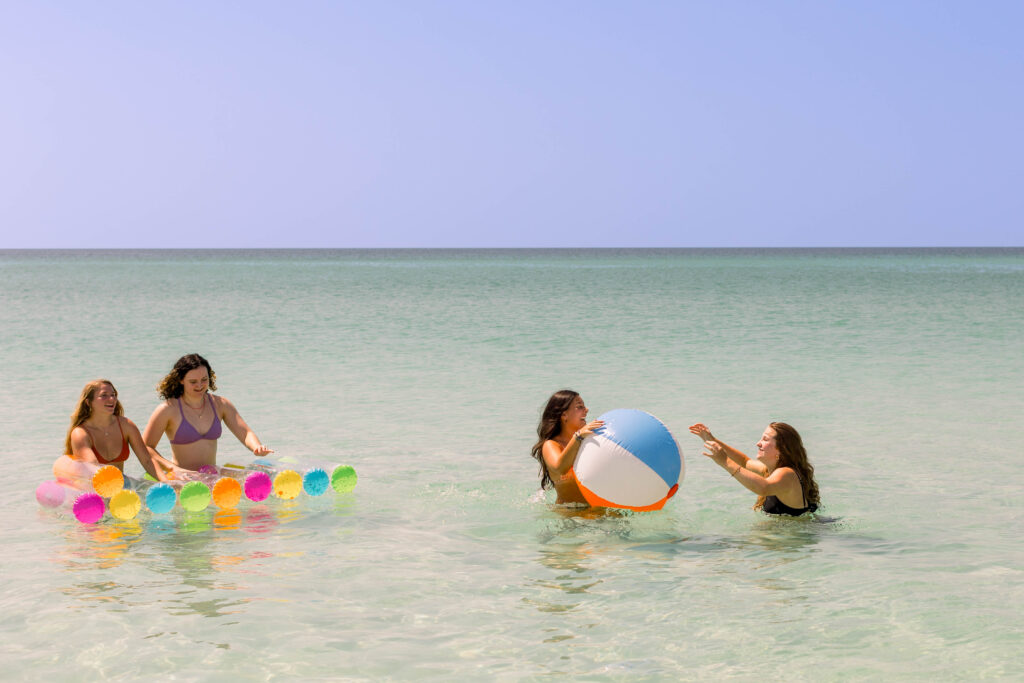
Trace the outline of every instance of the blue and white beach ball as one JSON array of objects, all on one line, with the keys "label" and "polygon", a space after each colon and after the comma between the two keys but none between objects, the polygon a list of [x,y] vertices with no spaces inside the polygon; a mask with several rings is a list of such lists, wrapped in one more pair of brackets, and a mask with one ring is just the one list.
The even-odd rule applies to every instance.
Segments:
[{"label": "blue and white beach ball", "polygon": [[672,435],[662,422],[646,412],[634,409],[616,409],[598,417],[605,424],[582,443],[573,468],[574,475],[583,495],[591,505],[641,511],[661,509],[676,492],[684,476],[684,461],[682,451]]}]

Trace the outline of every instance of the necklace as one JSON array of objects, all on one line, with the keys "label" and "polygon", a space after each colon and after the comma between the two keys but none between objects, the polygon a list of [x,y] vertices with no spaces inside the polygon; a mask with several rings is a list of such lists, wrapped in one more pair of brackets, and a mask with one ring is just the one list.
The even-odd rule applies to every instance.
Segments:
[{"label": "necklace", "polygon": [[199,419],[202,417],[205,411],[206,401],[202,401],[200,408],[196,408],[190,405],[186,399],[185,404],[192,410],[197,413]]},{"label": "necklace", "polygon": [[106,428],[96,425],[88,423],[83,423],[84,425],[89,427],[98,431],[102,431],[105,437],[110,435],[110,429],[115,421],[111,421]]}]

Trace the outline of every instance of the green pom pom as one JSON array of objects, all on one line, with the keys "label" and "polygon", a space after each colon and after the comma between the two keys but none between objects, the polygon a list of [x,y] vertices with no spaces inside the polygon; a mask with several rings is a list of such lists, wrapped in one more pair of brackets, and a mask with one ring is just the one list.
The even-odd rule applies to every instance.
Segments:
[{"label": "green pom pom", "polygon": [[209,487],[202,482],[194,481],[186,484],[182,488],[179,495],[179,502],[184,509],[191,512],[198,512],[206,509],[210,503],[211,499],[211,493]]},{"label": "green pom pom", "polygon": [[345,465],[340,465],[333,470],[331,477],[331,485],[334,490],[339,493],[346,493],[353,490],[357,482],[357,476],[353,467]]}]

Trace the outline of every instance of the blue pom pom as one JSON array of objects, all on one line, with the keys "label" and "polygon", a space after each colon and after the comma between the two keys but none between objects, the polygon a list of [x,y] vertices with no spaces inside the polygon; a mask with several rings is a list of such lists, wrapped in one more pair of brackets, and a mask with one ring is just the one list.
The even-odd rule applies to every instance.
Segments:
[{"label": "blue pom pom", "polygon": [[311,496],[320,496],[325,492],[330,483],[328,475],[324,469],[318,467],[308,470],[303,477],[303,487],[305,492]]}]

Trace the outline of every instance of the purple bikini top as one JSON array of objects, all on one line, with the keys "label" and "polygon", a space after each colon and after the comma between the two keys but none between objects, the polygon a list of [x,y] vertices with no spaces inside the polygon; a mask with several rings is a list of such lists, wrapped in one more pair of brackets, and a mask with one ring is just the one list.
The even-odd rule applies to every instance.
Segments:
[{"label": "purple bikini top", "polygon": [[209,430],[204,434],[200,434],[197,430],[184,416],[180,398],[178,398],[179,410],[182,420],[173,438],[169,439],[171,444],[190,444],[202,439],[211,440],[217,440],[221,435],[222,431],[221,422],[211,396],[208,393],[207,396],[213,409],[214,420]]}]

